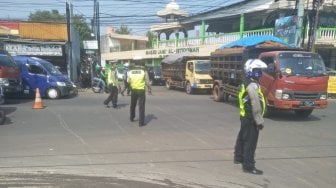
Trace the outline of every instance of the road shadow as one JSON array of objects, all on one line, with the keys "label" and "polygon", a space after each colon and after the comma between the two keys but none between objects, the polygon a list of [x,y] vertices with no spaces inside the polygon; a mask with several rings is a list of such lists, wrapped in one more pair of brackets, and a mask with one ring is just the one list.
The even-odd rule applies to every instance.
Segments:
[{"label": "road shadow", "polygon": [[35,100],[33,99],[35,98],[25,97],[23,98],[19,97],[21,98],[15,97],[9,97],[7,98],[6,96],[5,100],[5,104],[4,105],[8,104],[9,105],[26,103],[30,103]]},{"label": "road shadow", "polygon": [[149,114],[145,116],[145,124],[147,124],[151,122],[153,120],[157,120],[157,117],[156,116],[152,114]]},{"label": "road shadow", "polygon": [[125,108],[130,105],[127,103],[119,103],[118,105],[118,109]]},{"label": "road shadow", "polygon": [[271,114],[264,118],[270,119],[274,121],[289,121],[306,122],[315,121],[319,121],[322,119],[312,114],[306,117],[301,117],[295,114],[296,113],[292,110],[275,110],[273,109],[271,113]]},{"label": "road shadow", "polygon": [[[318,117],[313,114],[312,114],[307,117],[301,117],[295,114],[296,113],[292,110],[282,110],[272,109],[272,112],[268,115],[263,118],[265,118],[270,119],[274,121],[293,121],[302,122],[319,121],[322,119]],[[233,97],[229,97],[228,101],[224,102],[221,102],[234,107],[239,108],[237,98]],[[209,98],[213,100],[213,96],[209,96],[211,97]]]},{"label": "road shadow", "polygon": [[15,107],[6,107],[2,106],[1,105],[0,110],[3,110],[5,114],[6,119],[5,119],[4,123],[0,125],[0,126],[4,125],[8,125],[13,123],[10,117],[8,117],[8,115],[16,111],[18,109]]}]

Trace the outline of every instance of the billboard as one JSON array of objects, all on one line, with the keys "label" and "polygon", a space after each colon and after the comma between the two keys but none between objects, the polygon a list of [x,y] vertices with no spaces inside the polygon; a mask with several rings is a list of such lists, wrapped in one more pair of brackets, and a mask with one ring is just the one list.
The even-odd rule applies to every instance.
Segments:
[{"label": "billboard", "polygon": [[275,24],[275,28],[274,35],[279,38],[283,40],[291,46],[296,47],[300,47],[301,45],[301,34],[297,28],[297,23],[298,21],[297,16],[289,16],[285,17],[282,17],[278,19],[276,19]]},{"label": "billboard", "polygon": [[85,50],[97,50],[98,48],[98,42],[95,40],[88,41],[87,39],[87,41],[83,41],[83,46]]}]

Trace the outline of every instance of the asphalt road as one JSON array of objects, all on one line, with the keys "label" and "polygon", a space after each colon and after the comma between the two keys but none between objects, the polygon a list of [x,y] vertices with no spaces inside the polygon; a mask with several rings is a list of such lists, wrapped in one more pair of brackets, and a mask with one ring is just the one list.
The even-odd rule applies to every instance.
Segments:
[{"label": "asphalt road", "polygon": [[264,171],[264,175],[258,176],[243,173],[240,166],[232,163],[234,143],[240,126],[237,108],[233,99],[229,104],[213,102],[209,95],[186,95],[183,91],[168,90],[161,86],[155,86],[152,96],[147,96],[146,109],[146,126],[138,128],[138,122],[129,122],[130,96],[119,96],[119,109],[105,108],[102,102],[108,94],[97,94],[90,91],[80,92],[78,96],[73,98],[57,100],[41,99],[46,107],[40,110],[32,109],[34,100],[11,100],[1,107],[6,110],[7,118],[5,124],[0,126],[0,187],[141,187],[145,188],[176,187],[225,188],[293,187],[298,188],[335,187],[336,181],[336,100],[330,100],[328,108],[324,110],[317,110],[307,119],[296,118],[293,112],[279,112],[270,118],[266,118],[265,128],[261,131],[256,155],[256,166]]}]

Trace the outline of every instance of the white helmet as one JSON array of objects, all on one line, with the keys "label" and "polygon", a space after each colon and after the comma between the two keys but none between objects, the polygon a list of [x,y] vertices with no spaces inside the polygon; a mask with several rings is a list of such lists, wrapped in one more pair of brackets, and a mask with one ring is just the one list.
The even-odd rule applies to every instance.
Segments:
[{"label": "white helmet", "polygon": [[[266,69],[267,67],[267,66],[262,60],[258,59],[248,59],[245,64],[244,67],[244,69],[246,76],[251,77],[260,77],[261,75],[261,69]],[[254,73],[253,69],[259,69],[259,71]]]}]

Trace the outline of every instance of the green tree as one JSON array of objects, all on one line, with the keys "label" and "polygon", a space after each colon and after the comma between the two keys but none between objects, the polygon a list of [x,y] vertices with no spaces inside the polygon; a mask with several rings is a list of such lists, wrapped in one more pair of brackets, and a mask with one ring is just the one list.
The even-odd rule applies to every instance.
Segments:
[{"label": "green tree", "polygon": [[127,27],[129,26],[127,26],[123,24],[122,24],[119,29],[116,29],[116,33],[121,34],[127,34],[125,35],[130,34],[131,34],[131,29]]},{"label": "green tree", "polygon": [[[37,22],[49,22],[66,23],[66,16],[65,14],[61,14],[56,10],[47,11],[45,10],[42,11],[40,10],[37,11],[33,13],[30,13],[28,20],[28,21]],[[82,49],[82,41],[85,40],[89,40],[91,32],[89,27],[87,23],[86,24],[85,19],[83,16],[79,15],[73,15],[72,19],[74,28],[79,34],[80,38],[80,44]]]},{"label": "green tree", "polygon": [[49,11],[43,10],[39,10],[34,13],[30,13],[28,20],[28,21],[43,22],[47,22],[45,21],[52,22],[59,22],[64,23],[66,20],[64,15],[59,14],[58,10],[53,10]]},{"label": "green tree", "polygon": [[156,34],[150,31],[147,31],[146,35],[148,38],[148,40],[147,47],[152,48],[153,47],[153,43],[156,39]]}]

